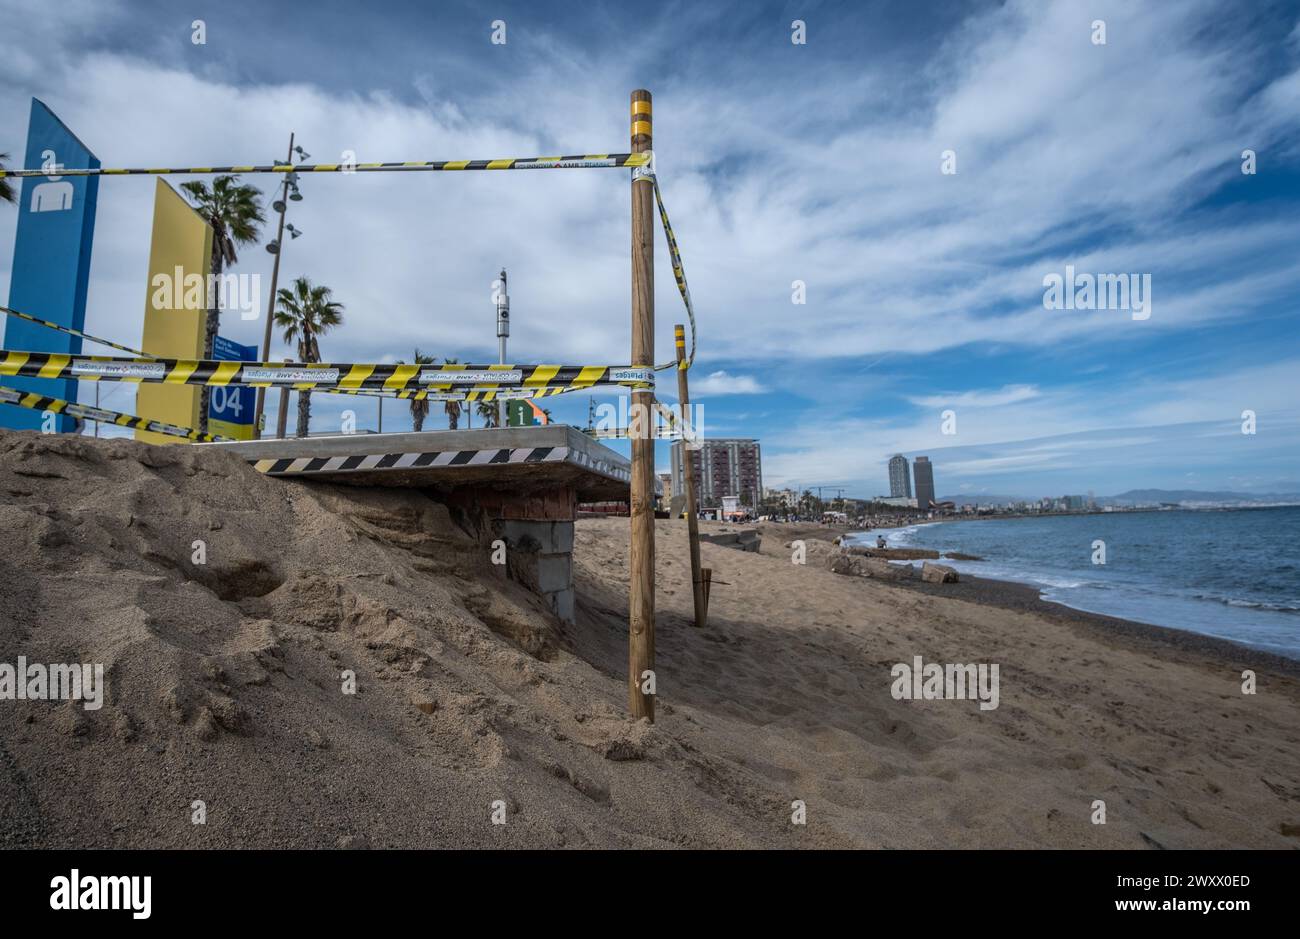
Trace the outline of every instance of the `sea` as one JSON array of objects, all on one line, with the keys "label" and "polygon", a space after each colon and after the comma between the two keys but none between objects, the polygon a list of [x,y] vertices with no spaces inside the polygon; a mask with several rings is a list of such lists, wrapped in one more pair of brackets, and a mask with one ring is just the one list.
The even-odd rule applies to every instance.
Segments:
[{"label": "sea", "polygon": [[855,540],[870,545],[882,533],[891,547],[927,548],[978,555],[983,561],[940,561],[962,572],[988,578],[1020,582],[1040,588],[1044,599],[1078,609],[1217,637],[1300,660],[1300,506],[1233,510],[1175,510],[950,521],[855,533]]}]

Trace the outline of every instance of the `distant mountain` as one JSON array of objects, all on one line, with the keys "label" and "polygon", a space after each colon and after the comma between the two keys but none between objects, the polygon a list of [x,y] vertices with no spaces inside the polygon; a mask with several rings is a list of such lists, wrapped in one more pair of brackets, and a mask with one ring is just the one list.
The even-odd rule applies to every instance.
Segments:
[{"label": "distant mountain", "polygon": [[[1251,493],[1223,491],[1145,489],[1135,489],[1111,496],[1098,496],[1095,501],[1100,505],[1115,505],[1122,506],[1138,504],[1177,503],[1206,503],[1255,504],[1300,503],[1300,485],[1293,491],[1262,493]],[[938,501],[952,502],[957,505],[1002,505],[1020,502],[1038,502],[1037,497],[984,493],[941,496]],[[1051,497],[1055,498],[1062,494],[1052,493]]]},{"label": "distant mountain", "polygon": [[972,494],[940,496],[937,501],[944,502],[952,502],[958,506],[966,504],[979,505],[1001,505],[1009,503],[1026,502],[1033,502],[1038,500],[1020,496],[978,493]]},{"label": "distant mountain", "polygon": [[1135,489],[1099,500],[1099,502],[1115,504],[1150,503],[1214,502],[1219,503],[1263,503],[1300,502],[1300,492],[1258,493],[1248,493],[1227,491],[1173,490],[1155,489]]}]

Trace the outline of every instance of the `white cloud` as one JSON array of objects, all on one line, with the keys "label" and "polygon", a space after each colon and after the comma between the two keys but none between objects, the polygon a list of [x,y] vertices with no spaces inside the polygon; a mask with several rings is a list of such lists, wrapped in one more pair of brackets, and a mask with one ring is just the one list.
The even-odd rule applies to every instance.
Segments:
[{"label": "white cloud", "polygon": [[[1241,315],[1250,304],[1294,290],[1300,273],[1265,248],[1300,240],[1300,222],[1226,219],[1211,227],[1186,228],[1177,213],[1215,187],[1247,141],[1259,150],[1292,131],[1280,118],[1300,87],[1300,72],[1292,71],[1255,93],[1251,58],[1230,45],[1208,51],[1198,26],[1210,3],[1107,7],[1110,45],[1093,47],[1074,3],[1020,0],[968,20],[929,63],[931,96],[908,109],[879,107],[899,79],[869,66],[837,87],[835,108],[848,119],[828,128],[806,106],[815,88],[666,82],[656,97],[656,145],[664,188],[700,314],[702,358],[729,355],[734,336],[763,337],[743,347],[748,359],[925,352],[985,340],[1044,346],[1073,338],[1124,343],[1134,325],[1119,315],[1045,312],[1040,303],[1042,274],[1071,259],[1107,270],[1156,271],[1156,315],[1141,328],[1164,330]],[[285,253],[286,276],[304,272],[330,284],[349,310],[349,328],[324,344],[355,358],[404,354],[411,345],[482,358],[493,351],[488,284],[501,264],[510,268],[517,320],[511,346],[524,358],[615,363],[628,357],[626,174],[594,172],[538,174],[396,174],[308,179],[292,220],[307,233]],[[670,20],[658,21],[633,62],[612,50],[574,50],[561,35],[544,37],[528,78],[501,89],[452,92],[434,64],[412,78],[413,106],[374,88],[339,94],[308,84],[235,84],[210,55],[203,68],[106,52],[71,55],[62,44],[92,34],[117,7],[91,3],[94,16],[71,16],[33,33],[26,14],[0,43],[7,93],[0,105],[0,127],[24,128],[28,93],[43,96],[109,165],[261,160],[280,154],[290,127],[320,160],[353,148],[363,159],[491,157],[617,146],[626,132],[622,111],[637,68],[665,54],[677,38]],[[149,180],[115,179],[102,183],[89,322],[125,338],[138,331],[152,189]],[[672,323],[682,318],[668,265],[657,264],[659,358],[669,359]],[[1117,228],[1126,232],[1073,259],[1066,247]],[[244,252],[244,269],[266,271],[270,258],[255,247]],[[939,154],[957,150],[958,176],[939,174]],[[789,304],[793,279],[808,283],[808,307]],[[1254,108],[1261,120],[1243,136],[1241,115]],[[510,115],[529,114],[528,131],[501,122]],[[12,247],[12,226],[2,224],[0,257]],[[1204,284],[1207,259],[1219,268]],[[1047,250],[1050,262],[1025,261]]]},{"label": "white cloud", "polygon": [[693,379],[690,389],[692,397],[711,395],[719,396],[724,395],[753,394],[760,393],[764,390],[753,377],[744,375],[732,375],[722,369],[711,373],[701,379]]},{"label": "white cloud", "polygon": [[[1063,470],[1108,467],[1107,472],[1120,472],[1140,461],[1169,461],[1175,445],[1185,454],[1215,459],[1229,453],[1252,460],[1293,458],[1300,435],[1300,413],[1287,375],[1300,374],[1300,357],[1266,365],[1248,366],[1174,383],[1153,380],[1130,381],[1114,387],[1057,388],[1025,400],[959,417],[957,435],[943,435],[939,414],[925,415],[906,424],[811,412],[782,429],[784,438],[798,443],[784,452],[767,441],[764,454],[764,476],[773,483],[808,480],[811,471],[819,483],[863,486],[863,494],[882,488],[887,461],[893,453],[929,454],[943,480],[939,488],[954,488],[953,477],[996,475],[1031,470]],[[1240,434],[1240,412],[1247,408],[1257,411],[1259,428],[1254,438]],[[1207,423],[1218,422],[1227,433],[1207,435]]]},{"label": "white cloud", "polygon": [[1033,385],[1009,385],[993,391],[973,391],[945,395],[941,394],[908,398],[913,404],[926,407],[981,408],[996,407],[1032,399],[1039,396],[1039,390]]}]

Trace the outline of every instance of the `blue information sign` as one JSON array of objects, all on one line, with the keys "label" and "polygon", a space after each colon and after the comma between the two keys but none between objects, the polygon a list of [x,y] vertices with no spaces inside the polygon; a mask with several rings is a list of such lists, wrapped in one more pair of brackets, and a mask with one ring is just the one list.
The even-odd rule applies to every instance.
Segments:
[{"label": "blue information sign", "polygon": [[[23,178],[19,198],[17,228],[8,306],[36,317],[83,330],[88,284],[99,178],[60,176],[58,168],[100,168],[100,162],[41,101],[33,99],[23,168],[50,168],[47,176]],[[3,349],[77,354],[83,352],[81,339],[11,317],[5,318]],[[4,383],[23,390],[74,401],[78,400],[76,379],[12,378]],[[41,429],[42,412],[17,408],[0,410],[0,426],[16,429]],[[74,418],[59,414],[57,429],[64,432],[74,430]]]},{"label": "blue information sign", "polygon": [[[251,439],[257,389],[241,386],[212,386],[210,391],[209,414],[209,429],[213,433],[238,439]],[[221,336],[216,336],[214,344],[214,359],[229,361],[257,361],[257,347],[240,344]]]}]

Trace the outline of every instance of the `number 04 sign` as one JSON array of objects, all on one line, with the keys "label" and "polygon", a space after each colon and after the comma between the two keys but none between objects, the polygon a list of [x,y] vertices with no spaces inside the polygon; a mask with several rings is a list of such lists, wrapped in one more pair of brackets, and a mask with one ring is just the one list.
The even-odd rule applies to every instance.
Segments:
[{"label": "number 04 sign", "polygon": [[[233,386],[212,386],[209,399],[209,428],[212,433],[243,440],[253,438],[253,421],[256,391],[253,387]],[[232,361],[257,361],[257,347],[238,344],[219,335],[214,342],[213,358],[221,360]]]}]

